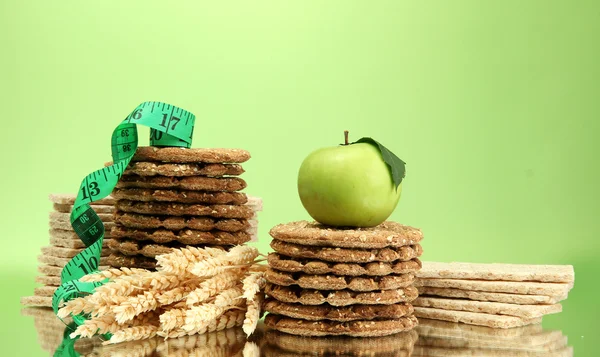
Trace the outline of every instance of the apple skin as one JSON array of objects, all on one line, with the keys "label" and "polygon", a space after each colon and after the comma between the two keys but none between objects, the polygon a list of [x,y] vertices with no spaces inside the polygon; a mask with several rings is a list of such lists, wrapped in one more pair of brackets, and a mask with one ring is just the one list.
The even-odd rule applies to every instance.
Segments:
[{"label": "apple skin", "polygon": [[380,224],[389,217],[398,204],[401,194],[401,185],[396,189],[388,166],[384,161],[378,149],[369,143],[359,143],[319,149],[308,155],[301,165],[298,176],[298,190],[301,202],[312,218],[323,224],[332,226],[365,227],[372,227]]}]

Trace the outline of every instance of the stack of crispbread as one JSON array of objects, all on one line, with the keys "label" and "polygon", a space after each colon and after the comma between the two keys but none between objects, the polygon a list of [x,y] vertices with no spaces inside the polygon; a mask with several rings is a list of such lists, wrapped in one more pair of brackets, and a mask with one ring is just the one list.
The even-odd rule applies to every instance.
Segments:
[{"label": "stack of crispbread", "polygon": [[[65,194],[51,194],[50,199],[53,204],[53,209],[49,214],[49,241],[50,245],[41,248],[41,253],[38,257],[38,271],[44,275],[36,277],[36,281],[44,286],[34,289],[34,296],[21,297],[22,305],[50,307],[53,293],[61,282],[60,276],[63,268],[72,258],[84,249],[85,245],[73,230],[70,221],[70,215],[75,199],[75,195]],[[91,203],[91,206],[105,225],[105,235],[104,246],[110,243],[111,237],[110,231],[113,227],[114,198],[108,197]],[[106,268],[106,263],[107,250],[103,252],[100,262],[100,269]]]},{"label": "stack of crispbread", "polygon": [[270,246],[276,251],[268,256],[270,269],[264,275],[268,282],[265,291],[269,298],[264,305],[269,314],[265,319],[266,326],[285,333],[308,336],[342,335],[359,336],[384,336],[412,329],[417,323],[411,303],[417,296],[417,290],[414,286],[414,273],[420,269],[422,263],[417,259],[422,253],[421,242],[422,234],[420,230],[393,222],[385,222],[373,228],[355,228],[351,229],[335,228],[305,221],[276,225],[270,232],[273,239]]},{"label": "stack of crispbread", "polygon": [[112,194],[116,198],[115,227],[111,232],[116,239],[110,244],[111,254],[108,259],[110,265],[116,267],[131,267],[151,269],[155,267],[155,256],[171,252],[171,248],[212,246],[227,247],[245,243],[256,237],[257,227],[256,212],[262,209],[262,201],[257,198],[248,199],[247,195],[241,192],[248,184],[239,176],[245,171],[240,164],[251,158],[247,151],[239,149],[202,149],[139,147]]},{"label": "stack of crispbread", "polygon": [[413,357],[445,357],[462,356],[501,357],[507,356],[514,357],[573,357],[573,348],[567,345],[567,337],[563,335],[561,331],[544,330],[540,324],[531,325],[509,329],[498,329],[420,318],[417,330],[419,337],[414,350]]},{"label": "stack of crispbread", "polygon": [[413,302],[416,317],[451,321],[497,328],[509,328],[539,323],[544,315],[561,312],[563,307],[558,302],[565,299],[574,283],[574,271],[572,266],[562,265],[481,264],[424,262],[423,267],[417,274],[417,283],[420,297]]}]

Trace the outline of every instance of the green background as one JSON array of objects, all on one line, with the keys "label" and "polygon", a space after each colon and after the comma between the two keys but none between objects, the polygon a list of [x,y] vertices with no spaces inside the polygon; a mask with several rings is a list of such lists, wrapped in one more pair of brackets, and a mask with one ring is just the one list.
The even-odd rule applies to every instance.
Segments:
[{"label": "green background", "polygon": [[260,249],[268,251],[268,229],[278,223],[308,218],[296,194],[296,174],[302,160],[311,150],[340,143],[347,128],[353,140],[365,135],[375,137],[408,163],[402,199],[391,219],[421,228],[426,235],[424,260],[557,264],[574,264],[577,282],[561,314],[544,318],[544,326],[565,331],[578,356],[592,355],[594,337],[598,337],[597,287],[600,220],[598,177],[600,118],[600,1],[586,1],[462,1],[26,1],[0,1],[0,91],[3,135],[2,228],[5,243],[0,266],[3,285],[1,339],[9,352],[26,356],[45,355],[36,344],[32,320],[20,317],[18,297],[32,293],[39,249],[48,243],[47,225],[48,193],[76,192],[81,179],[110,159],[110,135],[114,127],[142,101],[162,100],[194,112],[197,118],[193,147],[239,147],[251,151],[253,158],[245,165],[248,193],[264,198],[264,211],[260,216]]}]

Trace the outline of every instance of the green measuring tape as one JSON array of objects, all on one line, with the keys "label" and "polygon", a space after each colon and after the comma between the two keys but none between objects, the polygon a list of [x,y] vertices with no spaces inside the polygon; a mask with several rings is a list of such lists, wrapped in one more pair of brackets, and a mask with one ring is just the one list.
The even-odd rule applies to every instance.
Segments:
[{"label": "green measuring tape", "polygon": [[[136,107],[113,132],[111,141],[113,165],[95,171],[84,178],[79,189],[70,217],[71,224],[75,232],[84,243],[86,247],[83,251],[75,256],[64,268],[61,273],[61,285],[54,293],[52,303],[53,310],[56,314],[62,301],[66,301],[93,293],[94,289],[105,282],[98,282],[91,283],[78,281],[81,277],[98,270],[105,230],[103,223],[89,204],[110,195],[132,158],[138,146],[137,125],[144,125],[150,127],[150,146],[190,147],[194,128],[195,116],[189,112],[168,104],[157,102],[145,102]],[[74,322],[79,325],[86,321],[84,316],[73,316]]]}]

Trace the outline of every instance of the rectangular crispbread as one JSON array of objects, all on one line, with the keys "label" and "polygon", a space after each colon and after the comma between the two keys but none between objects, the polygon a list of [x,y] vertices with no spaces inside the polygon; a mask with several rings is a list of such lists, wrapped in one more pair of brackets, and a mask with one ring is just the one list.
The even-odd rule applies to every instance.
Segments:
[{"label": "rectangular crispbread", "polygon": [[570,283],[574,282],[574,270],[572,265],[533,265],[511,264],[483,264],[454,262],[452,263],[430,262],[424,261],[422,269],[417,274],[418,277],[425,278],[466,279],[486,280],[509,281],[527,281],[557,283]]},{"label": "rectangular crispbread", "polygon": [[42,296],[24,296],[26,297],[21,297],[20,302],[22,305],[27,306],[50,307],[52,307],[52,297]]},{"label": "rectangular crispbread", "polygon": [[[83,249],[66,248],[62,247],[52,246],[46,246],[41,248],[42,253],[46,255],[62,258],[72,258],[83,251]],[[100,256],[108,256],[110,253],[108,249],[103,249]]]},{"label": "rectangular crispbread", "polygon": [[416,280],[415,286],[422,286],[444,288],[450,288],[474,291],[501,292],[506,293],[532,295],[560,296],[567,295],[572,286],[566,283],[550,283],[528,282],[497,281],[475,280],[443,279],[428,279],[420,278]]},{"label": "rectangular crispbread", "polygon": [[[58,204],[73,205],[75,201],[76,196],[73,194],[49,194],[49,198],[52,203]],[[90,203],[90,205],[113,205],[115,201],[113,197],[109,196],[104,198]]]},{"label": "rectangular crispbread", "polygon": [[[63,258],[44,255],[43,254],[38,256],[38,262],[46,264],[61,267],[63,267],[72,259],[68,258]],[[107,263],[107,258],[109,257],[101,257],[100,260],[99,264],[102,265],[98,268],[101,270],[106,267]]]},{"label": "rectangular crispbread", "polygon": [[[112,205],[91,205],[95,212],[98,213],[113,214],[116,208]],[[54,203],[53,206],[54,211],[64,213],[69,213],[73,210],[73,205],[63,204],[58,204]]]},{"label": "rectangular crispbread", "polygon": [[470,339],[463,339],[445,338],[425,336],[419,336],[419,345],[446,348],[457,348],[480,349],[507,350],[515,351],[538,352],[548,352],[561,349],[567,346],[567,337],[564,336],[540,345],[533,345],[519,341],[504,341],[500,343],[496,341],[490,341]]},{"label": "rectangular crispbread", "polygon": [[418,340],[411,357],[465,357],[469,356],[486,357],[573,357],[573,347],[566,347],[559,350],[548,352],[515,351],[511,350],[478,349],[456,348],[445,348],[430,346],[420,346]]},{"label": "rectangular crispbread", "polygon": [[63,268],[56,266],[49,265],[43,264],[45,265],[39,265],[37,269],[38,271],[39,272],[47,276],[60,276]]},{"label": "rectangular crispbread", "polygon": [[530,305],[545,304],[555,304],[567,298],[567,295],[559,296],[530,295],[474,291],[449,288],[422,287],[418,287],[419,295],[439,296],[443,297],[469,299],[471,300],[496,302],[512,304]]},{"label": "rectangular crispbread", "polygon": [[509,328],[522,326],[539,323],[541,322],[541,318],[523,319],[518,317],[498,315],[460,311],[455,311],[424,307],[414,307],[414,315],[420,318],[437,319],[446,321],[459,322],[476,325],[497,328]]},{"label": "rectangular crispbread", "polygon": [[[65,222],[70,224],[70,213],[58,212],[49,212],[49,221],[50,223],[55,222]],[[106,222],[112,222],[114,221],[114,217],[113,213],[97,213],[97,215],[100,219],[101,221]]]},{"label": "rectangular crispbread", "polygon": [[61,278],[57,276],[37,276],[35,279],[36,282],[46,285],[57,286],[61,284]]},{"label": "rectangular crispbread", "polygon": [[469,300],[440,298],[425,296],[421,296],[411,303],[415,306],[436,308],[439,309],[460,311],[479,312],[490,314],[514,316],[529,319],[543,316],[549,314],[557,313],[562,311],[562,307],[560,304],[548,305],[525,305],[509,304],[493,302],[485,302]]},{"label": "rectangular crispbread", "polygon": [[[50,244],[56,247],[71,248],[77,249],[81,249],[85,248],[85,244],[79,239],[75,239],[69,238],[65,239],[53,237],[50,237]],[[108,249],[109,244],[113,240],[110,238],[105,238],[103,244],[103,249]]]},{"label": "rectangular crispbread", "polygon": [[[50,229],[49,231],[50,237],[58,238],[63,239],[69,239],[80,240],[79,236],[71,229],[70,230],[64,229]],[[112,238],[113,236],[110,231],[115,225],[115,223],[105,223],[105,231],[104,238]]]}]

